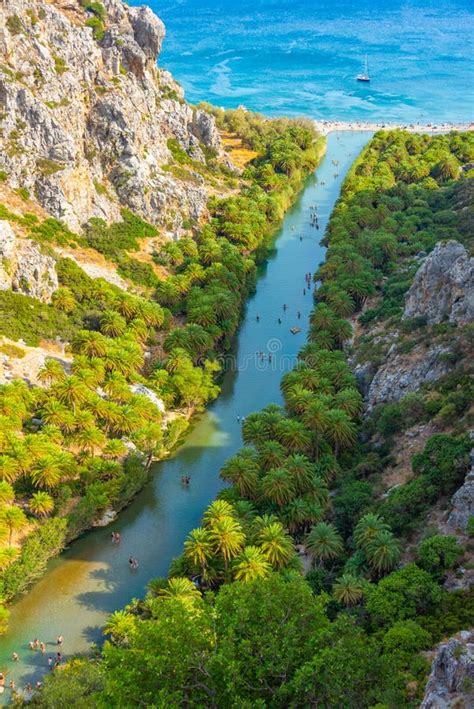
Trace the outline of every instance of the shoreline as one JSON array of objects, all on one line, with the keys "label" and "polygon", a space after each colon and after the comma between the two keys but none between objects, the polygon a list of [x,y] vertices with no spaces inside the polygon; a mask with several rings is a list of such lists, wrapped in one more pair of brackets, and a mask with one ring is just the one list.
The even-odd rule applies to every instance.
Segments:
[{"label": "shoreline", "polygon": [[425,124],[412,123],[408,124],[396,123],[388,123],[364,121],[354,121],[350,122],[326,120],[314,120],[315,127],[318,132],[326,137],[330,132],[341,131],[370,131],[375,132],[382,129],[391,130],[397,129],[415,133],[426,133],[432,135],[446,133],[452,131],[462,132],[467,131],[474,131],[474,122],[468,123],[449,123],[435,124],[431,123]]}]

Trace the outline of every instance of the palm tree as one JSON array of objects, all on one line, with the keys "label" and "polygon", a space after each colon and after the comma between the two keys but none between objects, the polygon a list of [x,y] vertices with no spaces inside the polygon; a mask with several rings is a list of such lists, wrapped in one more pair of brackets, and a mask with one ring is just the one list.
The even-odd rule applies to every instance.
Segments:
[{"label": "palm tree", "polygon": [[59,401],[72,408],[73,412],[75,412],[76,408],[86,401],[89,393],[83,382],[74,375],[72,375],[55,385],[54,392]]},{"label": "palm tree", "polygon": [[60,310],[67,313],[71,312],[75,308],[77,304],[73,294],[69,288],[65,287],[61,287],[54,292],[52,296],[52,301],[55,307]]},{"label": "palm tree", "polygon": [[66,376],[66,374],[63,367],[58,360],[48,357],[39,371],[37,377],[38,381],[45,384],[49,384],[63,380]]},{"label": "palm tree", "polygon": [[128,645],[130,642],[136,627],[136,617],[124,610],[119,610],[114,612],[109,616],[103,629],[103,635],[110,635],[115,645],[118,645],[123,647]]},{"label": "palm tree", "polygon": [[293,542],[280,523],[273,523],[261,529],[257,539],[261,550],[273,568],[277,569],[287,564],[294,553]]},{"label": "palm tree", "polygon": [[144,300],[140,300],[139,305],[139,317],[145,322],[147,326],[157,328],[163,325],[165,317],[164,311],[158,303]]},{"label": "palm tree", "polygon": [[191,531],[184,543],[184,555],[193,565],[200,568],[203,579],[205,580],[208,563],[213,555],[212,539],[209,530],[201,527]]},{"label": "palm tree", "polygon": [[306,538],[306,546],[316,559],[322,562],[338,557],[343,551],[343,544],[342,539],[338,531],[331,523],[321,522],[313,527]]},{"label": "palm tree", "polygon": [[298,493],[303,493],[310,489],[312,485],[313,478],[315,474],[315,466],[306,456],[299,454],[293,454],[286,459],[285,468],[289,473]]},{"label": "palm tree", "polygon": [[75,422],[73,413],[62,403],[53,397],[49,397],[41,411],[41,416],[44,423],[55,426],[66,432],[71,432],[74,428]]},{"label": "palm tree", "polygon": [[285,462],[287,455],[285,448],[277,441],[273,440],[265,440],[258,448],[258,461],[263,471],[269,471],[270,469],[282,466]]},{"label": "palm tree", "polygon": [[356,428],[354,424],[346,413],[340,409],[335,408],[328,411],[326,421],[326,428],[325,432],[327,436],[333,444],[334,448],[334,452],[337,457],[341,448],[351,447],[355,441],[356,437]]},{"label": "palm tree", "polygon": [[362,397],[359,391],[355,387],[341,389],[341,390],[336,393],[334,400],[336,407],[345,412],[348,416],[352,418],[356,416],[360,413],[362,406]]},{"label": "palm tree", "polygon": [[60,483],[62,475],[62,471],[56,457],[50,455],[46,455],[41,458],[35,463],[33,468],[30,473],[30,477],[33,484],[37,487],[51,489],[55,487]]},{"label": "palm tree", "polygon": [[127,329],[127,333],[134,337],[132,338],[138,339],[142,344],[147,340],[149,336],[151,331],[143,320],[139,318],[133,318],[129,323]]},{"label": "palm tree", "polygon": [[107,352],[107,340],[103,335],[97,332],[85,330],[81,330],[73,339],[72,344],[72,348],[74,352],[85,355],[89,357],[103,357]]},{"label": "palm tree", "polygon": [[291,453],[303,453],[308,451],[311,446],[311,436],[309,432],[301,422],[295,419],[285,419],[280,420],[276,427],[276,434],[278,439],[287,449]]},{"label": "palm tree", "polygon": [[120,372],[112,371],[107,376],[104,383],[103,388],[107,395],[108,396],[116,400],[122,402],[132,397],[132,393],[129,387],[126,379]]},{"label": "palm tree", "polygon": [[311,484],[308,489],[307,494],[318,506],[323,509],[327,509],[329,502],[329,491],[326,483],[320,476],[314,475],[312,479]]},{"label": "palm tree", "polygon": [[74,426],[76,431],[81,431],[91,427],[95,425],[95,420],[94,416],[91,411],[85,410],[78,410],[74,416]]},{"label": "palm tree", "polygon": [[234,579],[247,583],[252,582],[259,578],[265,578],[271,573],[271,567],[267,560],[265,555],[262,550],[255,546],[250,545],[245,547],[234,563]]},{"label": "palm tree", "polygon": [[158,590],[157,597],[166,600],[176,599],[180,601],[188,610],[192,610],[201,596],[195,584],[187,578],[183,577],[174,577],[169,579],[166,587]]},{"label": "palm tree", "polygon": [[[285,395],[285,401],[290,412],[297,415],[302,416],[304,415],[308,408],[314,400],[314,393],[299,384],[291,386]],[[303,423],[306,425],[303,417]]]},{"label": "palm tree", "polygon": [[284,468],[276,468],[269,471],[262,479],[261,484],[263,496],[281,507],[291,501],[295,495],[295,488],[289,472]]},{"label": "palm tree", "polygon": [[109,439],[103,451],[104,456],[113,459],[117,459],[122,457],[126,455],[128,450],[125,444],[122,440],[113,438],[115,439]]},{"label": "palm tree", "polygon": [[366,513],[358,522],[354,530],[354,540],[357,546],[365,549],[367,546],[377,534],[383,531],[387,531],[389,528],[387,524],[376,513]]},{"label": "palm tree", "polygon": [[26,515],[21,508],[13,505],[9,505],[2,508],[0,512],[0,523],[8,529],[9,535],[9,546],[11,546],[13,533],[15,531],[19,531],[25,528],[28,523]]},{"label": "palm tree", "polygon": [[229,561],[234,557],[240,553],[245,541],[245,536],[242,530],[241,524],[231,517],[224,517],[212,523],[209,531],[211,541],[216,551],[220,553],[223,557],[226,570],[227,570]]},{"label": "palm tree", "polygon": [[117,311],[109,310],[104,312],[100,320],[100,326],[102,333],[110,337],[117,337],[123,335],[127,326],[127,322]]},{"label": "palm tree", "polygon": [[252,444],[257,445],[261,444],[270,438],[270,428],[263,414],[259,413],[253,413],[247,417],[242,428],[242,436],[243,440],[246,445]]},{"label": "palm tree", "polygon": [[225,518],[235,516],[234,510],[231,504],[225,500],[217,499],[210,504],[204,513],[203,518],[204,523],[209,526]]},{"label": "palm tree", "polygon": [[54,508],[54,501],[52,497],[47,493],[43,491],[40,491],[33,494],[28,504],[31,511],[34,514],[41,517],[47,516]]},{"label": "palm tree", "polygon": [[0,571],[4,571],[18,556],[21,551],[17,548],[8,547],[10,548],[5,548],[0,550]]},{"label": "palm tree", "polygon": [[3,504],[9,505],[13,504],[15,497],[15,493],[13,488],[9,482],[2,480],[0,483],[0,505],[5,505]]},{"label": "palm tree", "polygon": [[315,439],[315,456],[318,457],[321,436],[326,432],[328,426],[330,410],[328,408],[325,401],[313,396],[313,399],[307,408],[303,415],[303,422],[309,429],[313,431]]},{"label": "palm tree", "polygon": [[128,295],[125,293],[121,293],[116,299],[114,303],[114,307],[120,312],[127,321],[130,320],[138,314],[139,310],[138,299]]},{"label": "palm tree", "polygon": [[350,574],[346,573],[337,579],[333,587],[333,595],[336,601],[341,604],[347,606],[351,606],[360,602],[363,598],[365,585],[363,580]]},{"label": "palm tree", "polygon": [[391,532],[387,530],[383,530],[376,534],[367,545],[365,552],[370,566],[379,574],[389,571],[395,567],[399,560],[400,556],[400,549],[398,544]]},{"label": "palm tree", "polygon": [[80,430],[74,434],[74,441],[78,444],[82,451],[93,455],[96,449],[101,449],[106,444],[106,438],[102,431],[95,426],[91,426]]},{"label": "palm tree", "polygon": [[247,497],[254,498],[257,492],[259,480],[259,467],[256,461],[249,458],[237,455],[227,460],[220,472],[220,477],[236,487],[242,497]]}]

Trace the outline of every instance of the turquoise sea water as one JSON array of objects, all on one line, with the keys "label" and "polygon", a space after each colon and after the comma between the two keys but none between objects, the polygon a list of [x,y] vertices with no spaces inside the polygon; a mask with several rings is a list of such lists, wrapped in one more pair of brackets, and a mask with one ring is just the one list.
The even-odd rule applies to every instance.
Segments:
[{"label": "turquoise sea water", "polygon": [[[474,3],[469,0],[271,0],[150,0],[149,4],[167,25],[167,35],[159,63],[181,82],[190,101],[207,100],[219,106],[234,107],[241,105],[270,114],[304,114],[325,119],[407,122],[419,121],[469,121],[474,119]],[[362,69],[366,52],[372,77],[371,84],[357,83],[354,77]],[[144,0],[133,0],[132,4],[142,4]]]}]

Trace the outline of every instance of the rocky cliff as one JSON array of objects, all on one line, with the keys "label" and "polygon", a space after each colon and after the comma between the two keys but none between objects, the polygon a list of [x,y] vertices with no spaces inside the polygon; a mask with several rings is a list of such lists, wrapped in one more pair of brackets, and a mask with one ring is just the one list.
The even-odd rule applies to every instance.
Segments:
[{"label": "rocky cliff", "polygon": [[150,222],[164,226],[170,235],[179,235],[183,220],[198,220],[206,216],[207,191],[198,178],[194,182],[178,179],[163,169],[171,160],[170,144],[184,150],[193,161],[204,162],[207,149],[217,156],[224,154],[213,117],[184,103],[182,91],[167,72],[159,69],[156,62],[165,33],[163,24],[148,7],[129,7],[118,0],[90,3],[77,0],[9,0],[0,3],[0,172],[12,188],[26,190],[33,195],[49,214],[65,221],[72,230],[80,231],[84,223],[94,216],[116,222],[124,205]]},{"label": "rocky cliff", "polygon": [[446,643],[439,646],[432,664],[431,673],[427,684],[424,698],[421,705],[421,709],[448,709],[449,707],[461,709],[467,709],[474,705],[474,633],[467,631],[463,631]]},{"label": "rocky cliff", "polygon": [[[409,320],[414,318],[429,327],[443,322],[461,326],[474,322],[474,258],[470,257],[465,247],[457,241],[440,242],[420,265],[406,296],[402,320],[409,324]],[[369,412],[376,405],[399,400],[408,393],[417,391],[421,386],[436,381],[453,368],[452,348],[456,337],[454,333],[448,342],[437,343],[431,337],[414,346],[407,354],[398,343],[400,332],[394,331],[384,336],[387,346],[387,352],[382,365],[377,368],[366,388],[366,399]],[[362,379],[363,368],[359,365],[359,373]]]},{"label": "rocky cliff", "polygon": [[17,238],[9,222],[0,220],[0,290],[12,289],[34,297],[44,302],[49,302],[53,293],[58,287],[58,280],[55,268],[55,261],[51,256],[43,254],[39,246],[30,240]]},{"label": "rocky cliff", "polygon": [[464,246],[455,240],[450,241],[438,244],[425,260],[419,269],[407,295],[403,318],[418,317],[426,318],[428,325],[446,321],[460,323],[472,322],[474,318],[474,258],[470,257]]}]

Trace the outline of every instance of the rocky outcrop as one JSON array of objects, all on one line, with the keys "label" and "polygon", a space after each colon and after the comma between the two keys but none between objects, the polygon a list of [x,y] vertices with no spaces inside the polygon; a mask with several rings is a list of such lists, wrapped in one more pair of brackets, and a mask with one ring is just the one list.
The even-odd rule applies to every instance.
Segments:
[{"label": "rocky outcrop", "polygon": [[27,188],[50,214],[65,221],[71,229],[78,231],[93,215],[109,221],[119,221],[121,207],[128,207],[149,221],[166,227],[171,236],[179,236],[183,220],[206,218],[207,193],[205,188],[177,179],[162,168],[173,160],[168,145],[171,138],[195,160],[204,160],[202,145],[211,147],[222,157],[223,150],[213,117],[184,103],[182,91],[167,72],[158,69],[156,62],[165,34],[164,26],[148,7],[129,7],[119,0],[105,0],[104,34],[94,37],[92,28],[85,23],[93,16],[83,10],[80,3],[63,0],[10,0],[0,4],[0,110],[1,119],[0,168],[7,173],[10,186]]},{"label": "rocky outcrop", "polygon": [[58,287],[58,280],[55,268],[55,262],[52,257],[41,253],[40,247],[33,242],[25,239],[17,239],[9,221],[0,221],[0,290],[11,289],[36,298],[44,302],[50,302],[52,294]]},{"label": "rocky outcrop", "polygon": [[474,705],[474,633],[467,631],[463,631],[446,643],[439,646],[433,662],[424,697],[420,709],[446,709],[450,707],[460,709],[467,709]]},{"label": "rocky outcrop", "polygon": [[470,518],[474,517],[474,448],[471,452],[471,469],[466,476],[464,483],[456,492],[453,496],[451,501],[453,506],[453,509],[448,518],[448,525],[453,529],[465,532]]},{"label": "rocky outcrop", "polygon": [[474,258],[470,258],[466,249],[457,241],[451,240],[447,242],[439,243],[424,261],[417,272],[412,285],[408,291],[403,318],[424,317],[429,325],[445,321],[461,324],[474,321]]},{"label": "rocky outcrop", "polygon": [[409,354],[398,354],[394,345],[390,351],[386,363],[378,369],[370,384],[366,399],[368,412],[376,405],[399,400],[408,393],[417,391],[422,385],[436,380],[445,374],[450,370],[449,359],[445,356],[449,353],[449,349],[441,345],[433,345],[427,349],[423,346],[414,348]]}]

